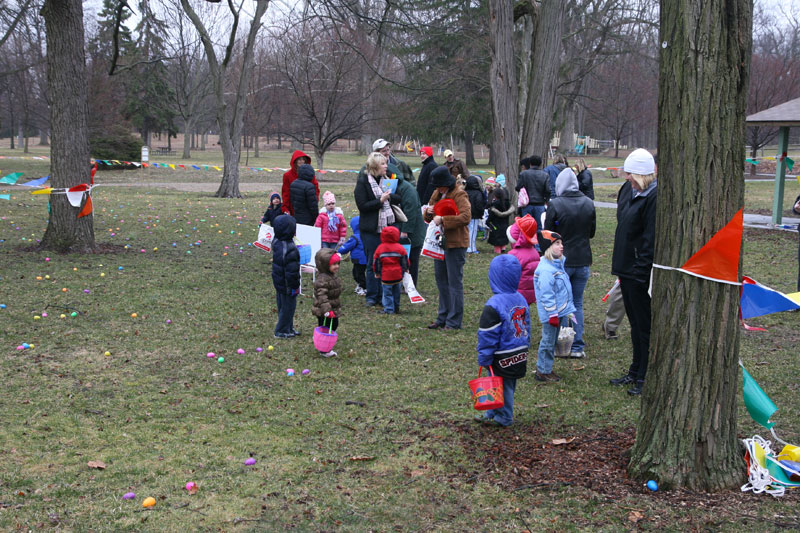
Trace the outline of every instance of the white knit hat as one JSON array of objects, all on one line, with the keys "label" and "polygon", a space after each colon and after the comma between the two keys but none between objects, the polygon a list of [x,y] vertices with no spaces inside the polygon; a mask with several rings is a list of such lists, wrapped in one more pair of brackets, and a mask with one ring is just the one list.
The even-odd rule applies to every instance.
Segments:
[{"label": "white knit hat", "polygon": [[640,148],[633,151],[625,160],[623,168],[624,171],[632,174],[645,175],[653,174],[655,171],[655,162],[653,156],[645,149]]}]

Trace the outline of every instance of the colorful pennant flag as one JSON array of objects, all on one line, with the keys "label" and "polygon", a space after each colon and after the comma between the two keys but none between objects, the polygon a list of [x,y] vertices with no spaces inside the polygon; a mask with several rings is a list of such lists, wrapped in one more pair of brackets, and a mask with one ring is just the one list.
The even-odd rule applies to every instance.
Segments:
[{"label": "colorful pennant flag", "polygon": [[83,208],[77,216],[77,218],[81,218],[91,214],[93,209],[91,195],[87,193],[86,197],[86,201]]},{"label": "colorful pennant flag", "polygon": [[681,270],[696,276],[711,280],[738,283],[738,268],[742,242],[743,222],[743,209],[740,209],[726,226],[721,229],[696,253],[682,266]]},{"label": "colorful pennant flag", "polygon": [[0,183],[14,185],[24,173],[20,172],[16,172],[8,175],[0,179]]},{"label": "colorful pennant flag", "polygon": [[760,284],[751,278],[745,276],[743,280],[740,303],[742,320],[774,313],[793,310],[800,309],[800,305],[786,295],[780,292]]},{"label": "colorful pennant flag", "polygon": [[767,429],[771,428],[776,424],[768,420],[778,409],[777,407],[759,385],[746,370],[740,360],[739,364],[742,369],[743,375],[743,395],[746,408],[753,420]]},{"label": "colorful pennant flag", "polygon": [[41,186],[48,180],[49,180],[50,176],[49,175],[44,177],[33,180],[30,181],[25,183],[19,184],[19,185],[32,187],[36,187]]},{"label": "colorful pennant flag", "polygon": [[10,194],[0,194],[0,199],[6,200],[10,200]]}]

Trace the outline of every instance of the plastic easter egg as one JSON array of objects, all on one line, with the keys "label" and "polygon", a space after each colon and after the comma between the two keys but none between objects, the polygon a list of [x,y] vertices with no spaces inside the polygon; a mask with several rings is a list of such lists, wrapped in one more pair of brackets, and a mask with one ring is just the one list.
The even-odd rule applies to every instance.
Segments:
[{"label": "plastic easter egg", "polygon": [[65,314],[60,314],[59,318],[63,319],[67,317],[66,316]]},{"label": "plastic easter egg", "polygon": [[185,488],[190,494],[193,494],[197,492],[197,486],[195,482],[190,481],[186,483]]},{"label": "plastic easter egg", "polygon": [[30,344],[29,347],[31,349],[35,348],[35,345],[34,344]]},{"label": "plastic easter egg", "polygon": [[241,348],[240,348],[237,350],[237,354],[241,355],[245,354],[245,350]]},{"label": "plastic easter egg", "polygon": [[646,485],[648,489],[654,492],[658,490],[658,486],[657,482],[653,480],[649,480]]},{"label": "plastic easter egg", "polygon": [[70,316],[75,317],[77,317],[78,313],[76,311],[72,311],[74,312],[70,313]]},{"label": "plastic easter egg", "polygon": [[143,501],[142,506],[146,508],[148,508],[152,507],[156,504],[156,500],[152,497],[148,497]]},{"label": "plastic easter egg", "polygon": [[269,351],[273,351],[274,349],[275,348],[271,345],[269,345],[267,349]]},{"label": "plastic easter egg", "polygon": [[6,304],[0,304],[0,309],[6,309],[7,305],[6,307]]},{"label": "plastic easter egg", "polygon": [[20,345],[19,344],[16,348],[16,350],[21,351],[25,349],[24,346]]},{"label": "plastic easter egg", "polygon": [[288,376],[294,376],[294,369],[289,368],[289,369],[286,370]]},{"label": "plastic easter egg", "polygon": [[110,351],[106,351],[105,350],[104,355],[107,357],[111,355]]},{"label": "plastic easter egg", "polygon": [[100,277],[105,277],[105,273],[100,273]]},{"label": "plastic easter egg", "polygon": [[41,316],[37,315],[36,315],[32,318],[35,320],[40,320],[41,318]]},{"label": "plastic easter egg", "polygon": [[66,292],[69,290],[66,288],[62,288],[62,292]]},{"label": "plastic easter egg", "polygon": [[244,464],[249,466],[252,465],[256,464],[256,459],[255,459],[251,457],[244,461]]},{"label": "plastic easter egg", "polygon": [[48,317],[48,313],[44,312],[42,312],[41,316],[44,318]]},{"label": "plastic easter egg", "polygon": [[257,352],[259,353],[263,351],[263,348],[259,347],[257,347],[256,349],[256,353]]},{"label": "plastic easter egg", "polygon": [[166,325],[167,323],[168,325],[172,323],[173,322],[169,319],[167,319],[166,321]]},{"label": "plastic easter egg", "polygon": [[218,363],[224,363],[225,359],[224,357],[219,357],[217,360]]},{"label": "plastic easter egg", "polygon": [[38,281],[40,281],[44,278],[41,276],[36,276],[36,278],[34,278]]},{"label": "plastic easter egg", "polygon": [[207,355],[208,358],[212,358],[216,356],[217,355],[213,352],[208,352]]},{"label": "plastic easter egg", "polygon": [[122,271],[123,269],[122,265],[121,267],[120,265],[118,268],[119,271]]},{"label": "plastic easter egg", "polygon": [[129,500],[134,499],[136,495],[132,492],[127,492],[129,493],[124,494],[122,498],[125,500]]},{"label": "plastic easter egg", "polygon": [[28,343],[22,343],[22,345],[23,349],[27,349],[31,347],[30,346]]},{"label": "plastic easter egg", "polygon": [[138,316],[138,314],[137,313],[133,313],[129,316],[131,316],[131,318],[137,318]]},{"label": "plastic easter egg", "polygon": [[302,375],[307,375],[311,372],[310,371],[309,369],[305,369],[302,371]]},{"label": "plastic easter egg", "polygon": [[45,275],[45,279],[49,280],[50,278],[50,276],[49,275]]},{"label": "plastic easter egg", "polygon": [[47,262],[49,262],[51,259],[48,257],[46,257],[45,260]]}]

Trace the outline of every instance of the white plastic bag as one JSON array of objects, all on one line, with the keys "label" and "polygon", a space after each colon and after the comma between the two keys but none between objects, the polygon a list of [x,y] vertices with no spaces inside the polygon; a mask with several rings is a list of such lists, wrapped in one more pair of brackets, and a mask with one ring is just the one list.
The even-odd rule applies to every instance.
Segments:
[{"label": "white plastic bag", "polygon": [[431,223],[428,226],[421,255],[433,258],[433,259],[444,260],[444,250],[441,245],[441,240],[443,235],[443,231],[441,227]]},{"label": "white plastic bag", "polygon": [[405,272],[403,278],[403,285],[411,303],[424,303],[425,301],[423,297],[419,293],[415,287],[413,280],[409,272]]},{"label": "white plastic bag", "polygon": [[272,241],[274,237],[274,231],[271,225],[261,223],[259,228],[259,232],[257,240],[253,244],[254,246],[263,250],[267,252],[271,252],[271,247]]}]

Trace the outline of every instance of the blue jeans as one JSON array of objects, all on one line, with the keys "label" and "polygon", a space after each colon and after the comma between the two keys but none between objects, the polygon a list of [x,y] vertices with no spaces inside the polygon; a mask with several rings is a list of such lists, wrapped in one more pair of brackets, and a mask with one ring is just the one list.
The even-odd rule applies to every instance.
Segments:
[{"label": "blue jeans", "polygon": [[484,416],[487,418],[493,419],[498,423],[504,426],[508,426],[512,424],[513,420],[513,411],[514,395],[517,379],[515,378],[511,378],[503,377],[503,388],[504,406],[498,409],[486,410]]},{"label": "blue jeans", "polygon": [[537,225],[541,230],[542,222],[542,214],[546,211],[546,207],[543,205],[539,206],[532,206],[533,210],[532,216],[536,219]]},{"label": "blue jeans", "polygon": [[559,328],[554,327],[546,322],[542,324],[542,336],[539,345],[537,356],[537,363],[536,367],[539,374],[548,374],[552,373],[555,347],[558,336],[558,332]]},{"label": "blue jeans", "polygon": [[476,242],[478,227],[480,219],[471,219],[468,226],[469,236],[469,245],[467,249],[467,253],[472,253],[477,251],[476,246]]},{"label": "blue jeans", "polygon": [[366,267],[366,303],[372,305],[379,303],[381,291],[381,284],[379,279],[375,278],[373,270],[373,264],[374,254],[377,248],[380,244],[380,234],[366,233],[362,232],[361,235],[363,245],[367,260]]},{"label": "blue jeans", "polygon": [[322,248],[336,249],[340,246],[338,246],[338,242],[322,242],[321,245]]},{"label": "blue jeans", "polygon": [[399,313],[400,309],[400,303],[401,293],[400,291],[401,283],[391,285],[387,284],[382,284],[382,304],[386,313]]},{"label": "blue jeans", "polygon": [[274,334],[280,334],[293,333],[293,318],[296,310],[297,296],[276,291],[278,314],[278,321],[275,327]]},{"label": "blue jeans", "polygon": [[582,267],[565,267],[564,269],[570,280],[573,297],[573,302],[576,309],[575,314],[577,323],[575,329],[575,336],[571,350],[573,352],[578,352],[583,351],[585,347],[585,343],[583,339],[584,327],[584,320],[583,299],[584,293],[590,274],[590,269],[587,265]]},{"label": "blue jeans", "polygon": [[466,258],[466,248],[447,248],[444,253],[444,260],[434,260],[434,267],[435,278],[439,296],[437,323],[444,325],[451,328],[460,329],[462,324],[464,300],[463,289],[463,271]]}]

